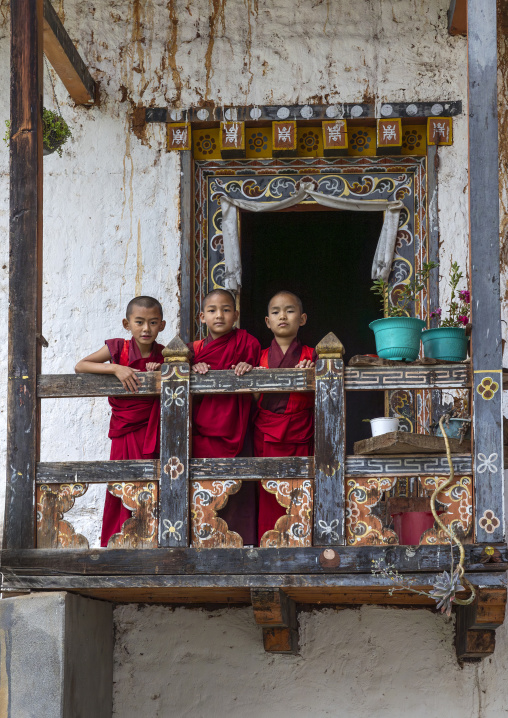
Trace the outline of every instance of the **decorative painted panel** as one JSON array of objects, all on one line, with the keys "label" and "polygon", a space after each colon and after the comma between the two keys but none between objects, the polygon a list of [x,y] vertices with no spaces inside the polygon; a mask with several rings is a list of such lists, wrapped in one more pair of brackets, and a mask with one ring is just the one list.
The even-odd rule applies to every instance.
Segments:
[{"label": "decorative painted panel", "polygon": [[192,139],[193,155],[196,160],[204,160],[219,159],[221,158],[220,149],[220,128],[213,128],[211,129],[195,130],[192,134]]},{"label": "decorative painted panel", "polygon": [[238,492],[243,484],[240,480],[231,479],[218,481],[208,480],[191,482],[191,546],[205,548],[234,547],[238,548],[244,546],[241,536],[235,532],[229,531],[227,523],[217,515],[218,511],[226,506],[229,496]]},{"label": "decorative painted panel", "polygon": [[190,123],[175,123],[173,124],[168,124],[167,129],[167,148],[169,151],[176,150],[191,150],[191,127]]},{"label": "decorative painted panel", "polygon": [[42,484],[37,486],[36,494],[37,510],[37,548],[72,548],[85,549],[89,547],[87,539],[80,534],[76,533],[71,523],[63,519],[63,514],[69,511],[74,505],[75,499],[84,495],[88,488],[88,484],[74,483],[72,484]]},{"label": "decorative painted panel", "polygon": [[270,479],[261,481],[264,490],[275,495],[279,504],[286,508],[286,514],[277,520],[274,529],[265,533],[260,539],[260,547],[264,548],[277,547],[303,547],[312,545],[313,483],[307,479],[296,479],[283,481]]},{"label": "decorative painted panel", "polygon": [[390,490],[396,482],[395,478],[384,478],[370,477],[368,478],[351,478],[346,481],[346,544],[353,546],[365,545],[398,544],[398,536],[394,531],[384,526],[380,518],[373,514],[372,511],[380,501],[384,492]]},{"label": "decorative painted panel", "polygon": [[427,121],[427,145],[452,145],[453,141],[453,119],[450,117],[429,117]]},{"label": "decorative painted panel", "polygon": [[256,158],[254,159],[268,158],[272,156],[272,130],[271,125],[267,127],[263,127],[247,128],[245,132],[246,134],[246,158]]},{"label": "decorative painted panel", "polygon": [[119,498],[125,507],[133,512],[132,517],[125,521],[120,532],[111,536],[108,542],[108,548],[131,548],[135,549],[150,548],[158,548],[158,520],[157,515],[158,493],[158,482],[117,482],[108,484],[108,491]]},{"label": "decorative painted panel", "polygon": [[298,155],[301,157],[314,157],[323,156],[323,142],[322,133],[318,127],[298,127],[297,136]]},{"label": "decorative painted panel", "polygon": [[[444,512],[440,515],[440,519],[445,526],[449,527],[461,540],[471,536],[472,532],[473,510],[473,482],[471,476],[463,476],[456,479],[452,485],[437,495],[437,502],[444,508]],[[449,544],[449,539],[446,533],[436,525],[424,533],[419,544],[429,545],[440,544]],[[450,477],[442,476],[430,476],[428,477],[420,477],[420,482],[423,489],[429,497],[438,486],[443,484]]]},{"label": "decorative painted panel", "polygon": [[402,155],[425,156],[427,151],[426,130],[426,125],[404,125],[402,129],[402,142],[401,153]]}]

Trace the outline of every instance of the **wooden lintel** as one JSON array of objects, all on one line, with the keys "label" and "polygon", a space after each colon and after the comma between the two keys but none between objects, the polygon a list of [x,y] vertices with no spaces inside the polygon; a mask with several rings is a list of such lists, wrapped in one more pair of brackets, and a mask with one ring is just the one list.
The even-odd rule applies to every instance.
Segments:
[{"label": "wooden lintel", "polygon": [[251,588],[251,599],[256,623],[263,628],[263,642],[265,651],[273,653],[294,654],[298,653],[298,627],[295,601],[291,599],[280,588],[271,588],[261,589]]},{"label": "wooden lintel", "polygon": [[496,587],[498,588],[479,586],[477,590],[476,600],[469,606],[457,606],[456,636],[456,648],[457,656],[460,661],[465,661],[484,658],[492,654],[495,648],[495,631],[504,621],[507,597],[507,587]]},{"label": "wooden lintel", "polygon": [[89,72],[85,63],[78,52],[49,0],[44,0],[43,25],[43,48],[46,56],[76,104],[90,105],[94,103],[96,98],[96,84]]},{"label": "wooden lintel", "polygon": [[450,6],[448,12],[448,30],[449,34],[454,36],[459,35],[467,36],[467,0],[450,0]]}]

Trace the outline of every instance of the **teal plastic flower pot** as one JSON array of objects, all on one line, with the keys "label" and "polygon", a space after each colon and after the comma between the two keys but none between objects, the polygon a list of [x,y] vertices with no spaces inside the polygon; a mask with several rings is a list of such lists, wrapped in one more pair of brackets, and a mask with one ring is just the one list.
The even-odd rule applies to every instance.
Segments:
[{"label": "teal plastic flower pot", "polygon": [[[462,432],[465,440],[471,438],[471,419],[463,419],[456,417],[448,418],[448,423],[444,422],[446,435],[450,438],[461,439],[461,430]],[[435,431],[435,435],[439,437],[443,436],[441,429],[438,423],[431,425],[431,426]],[[464,423],[468,427],[466,431],[462,430]]]},{"label": "teal plastic flower pot", "polygon": [[423,331],[422,335],[422,339],[425,357],[441,360],[456,361],[463,361],[467,355],[467,339],[464,328],[460,327],[439,327]]},{"label": "teal plastic flower pot", "polygon": [[426,324],[422,319],[407,317],[390,317],[376,320],[368,324],[375,334],[376,349],[378,356],[387,359],[413,361],[417,359],[419,353],[421,334]]}]

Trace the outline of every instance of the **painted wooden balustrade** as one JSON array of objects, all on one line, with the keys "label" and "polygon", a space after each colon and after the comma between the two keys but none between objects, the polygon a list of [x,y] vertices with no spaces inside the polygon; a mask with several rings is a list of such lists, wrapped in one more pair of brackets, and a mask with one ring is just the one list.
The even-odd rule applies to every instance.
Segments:
[{"label": "painted wooden balustrade", "polygon": [[[229,529],[220,512],[245,481],[261,481],[263,489],[273,493],[287,512],[260,540],[261,548],[292,548],[397,544],[398,538],[382,518],[379,505],[385,492],[393,488],[398,480],[414,476],[423,494],[431,493],[440,477],[449,473],[445,455],[345,456],[345,391],[363,390],[469,388],[472,383],[468,364],[437,366],[344,367],[342,343],[331,333],[317,345],[318,358],[315,369],[255,370],[239,378],[231,371],[212,371],[204,375],[190,373],[188,346],[177,336],[164,348],[165,361],[160,373],[141,374],[140,396],[161,394],[161,460],[90,462],[38,463],[37,469],[37,547],[42,548],[87,548],[87,539],[77,534],[64,516],[92,483],[108,483],[108,490],[120,499],[134,514],[110,540],[108,548],[242,547],[241,537]],[[208,393],[248,392],[315,391],[315,457],[191,459],[191,397]],[[446,521],[465,536],[472,536],[473,492],[471,454],[453,455],[456,481],[439,499]],[[38,383],[38,397],[105,396],[126,394],[115,377],[95,375],[41,376]],[[425,533],[421,543],[428,545],[444,543],[446,538],[433,529]]]}]

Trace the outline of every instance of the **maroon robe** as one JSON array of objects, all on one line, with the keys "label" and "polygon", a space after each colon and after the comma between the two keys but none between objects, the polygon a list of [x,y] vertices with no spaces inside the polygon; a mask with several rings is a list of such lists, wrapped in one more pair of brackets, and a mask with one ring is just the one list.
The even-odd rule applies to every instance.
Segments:
[{"label": "maroon robe", "polygon": [[[313,433],[314,395],[309,393],[291,392],[293,393],[272,393],[261,396],[258,403],[258,410],[254,420],[254,455],[260,457],[309,456],[313,454]],[[315,360],[315,351],[310,347],[302,345],[296,338],[284,354],[274,338],[270,347],[262,352],[261,365],[267,368],[293,368],[304,359]],[[278,503],[275,496],[260,487],[259,502],[258,535],[260,539],[265,532],[273,529],[277,520],[285,514],[285,508]]]},{"label": "maroon robe", "polygon": [[[112,412],[108,437],[112,440],[110,460],[141,459],[154,459],[159,457],[160,429],[160,397],[108,397]],[[150,356],[143,358],[135,340],[112,339],[105,342],[111,354],[111,363],[124,365],[140,371],[146,371],[146,364],[150,362],[164,363],[162,353],[163,345],[154,342]],[[120,499],[107,492],[104,509],[101,539],[101,546],[106,547],[109,539],[114,534],[120,532],[123,524],[132,515],[131,511],[125,508]]]},{"label": "maroon robe", "polygon": [[[194,458],[222,458],[247,455],[246,438],[252,405],[252,397],[248,394],[210,395],[195,398],[193,404],[193,431],[192,442]],[[212,370],[227,370],[241,362],[247,362],[255,367],[259,365],[260,351],[260,343],[243,329],[235,329],[228,333],[214,340],[210,337],[189,345],[193,353],[192,364],[203,362],[209,364]],[[239,492],[229,497],[226,507],[219,514],[226,522],[230,530],[239,533],[245,545],[257,544],[257,496],[256,487],[253,482],[244,482]]]}]

